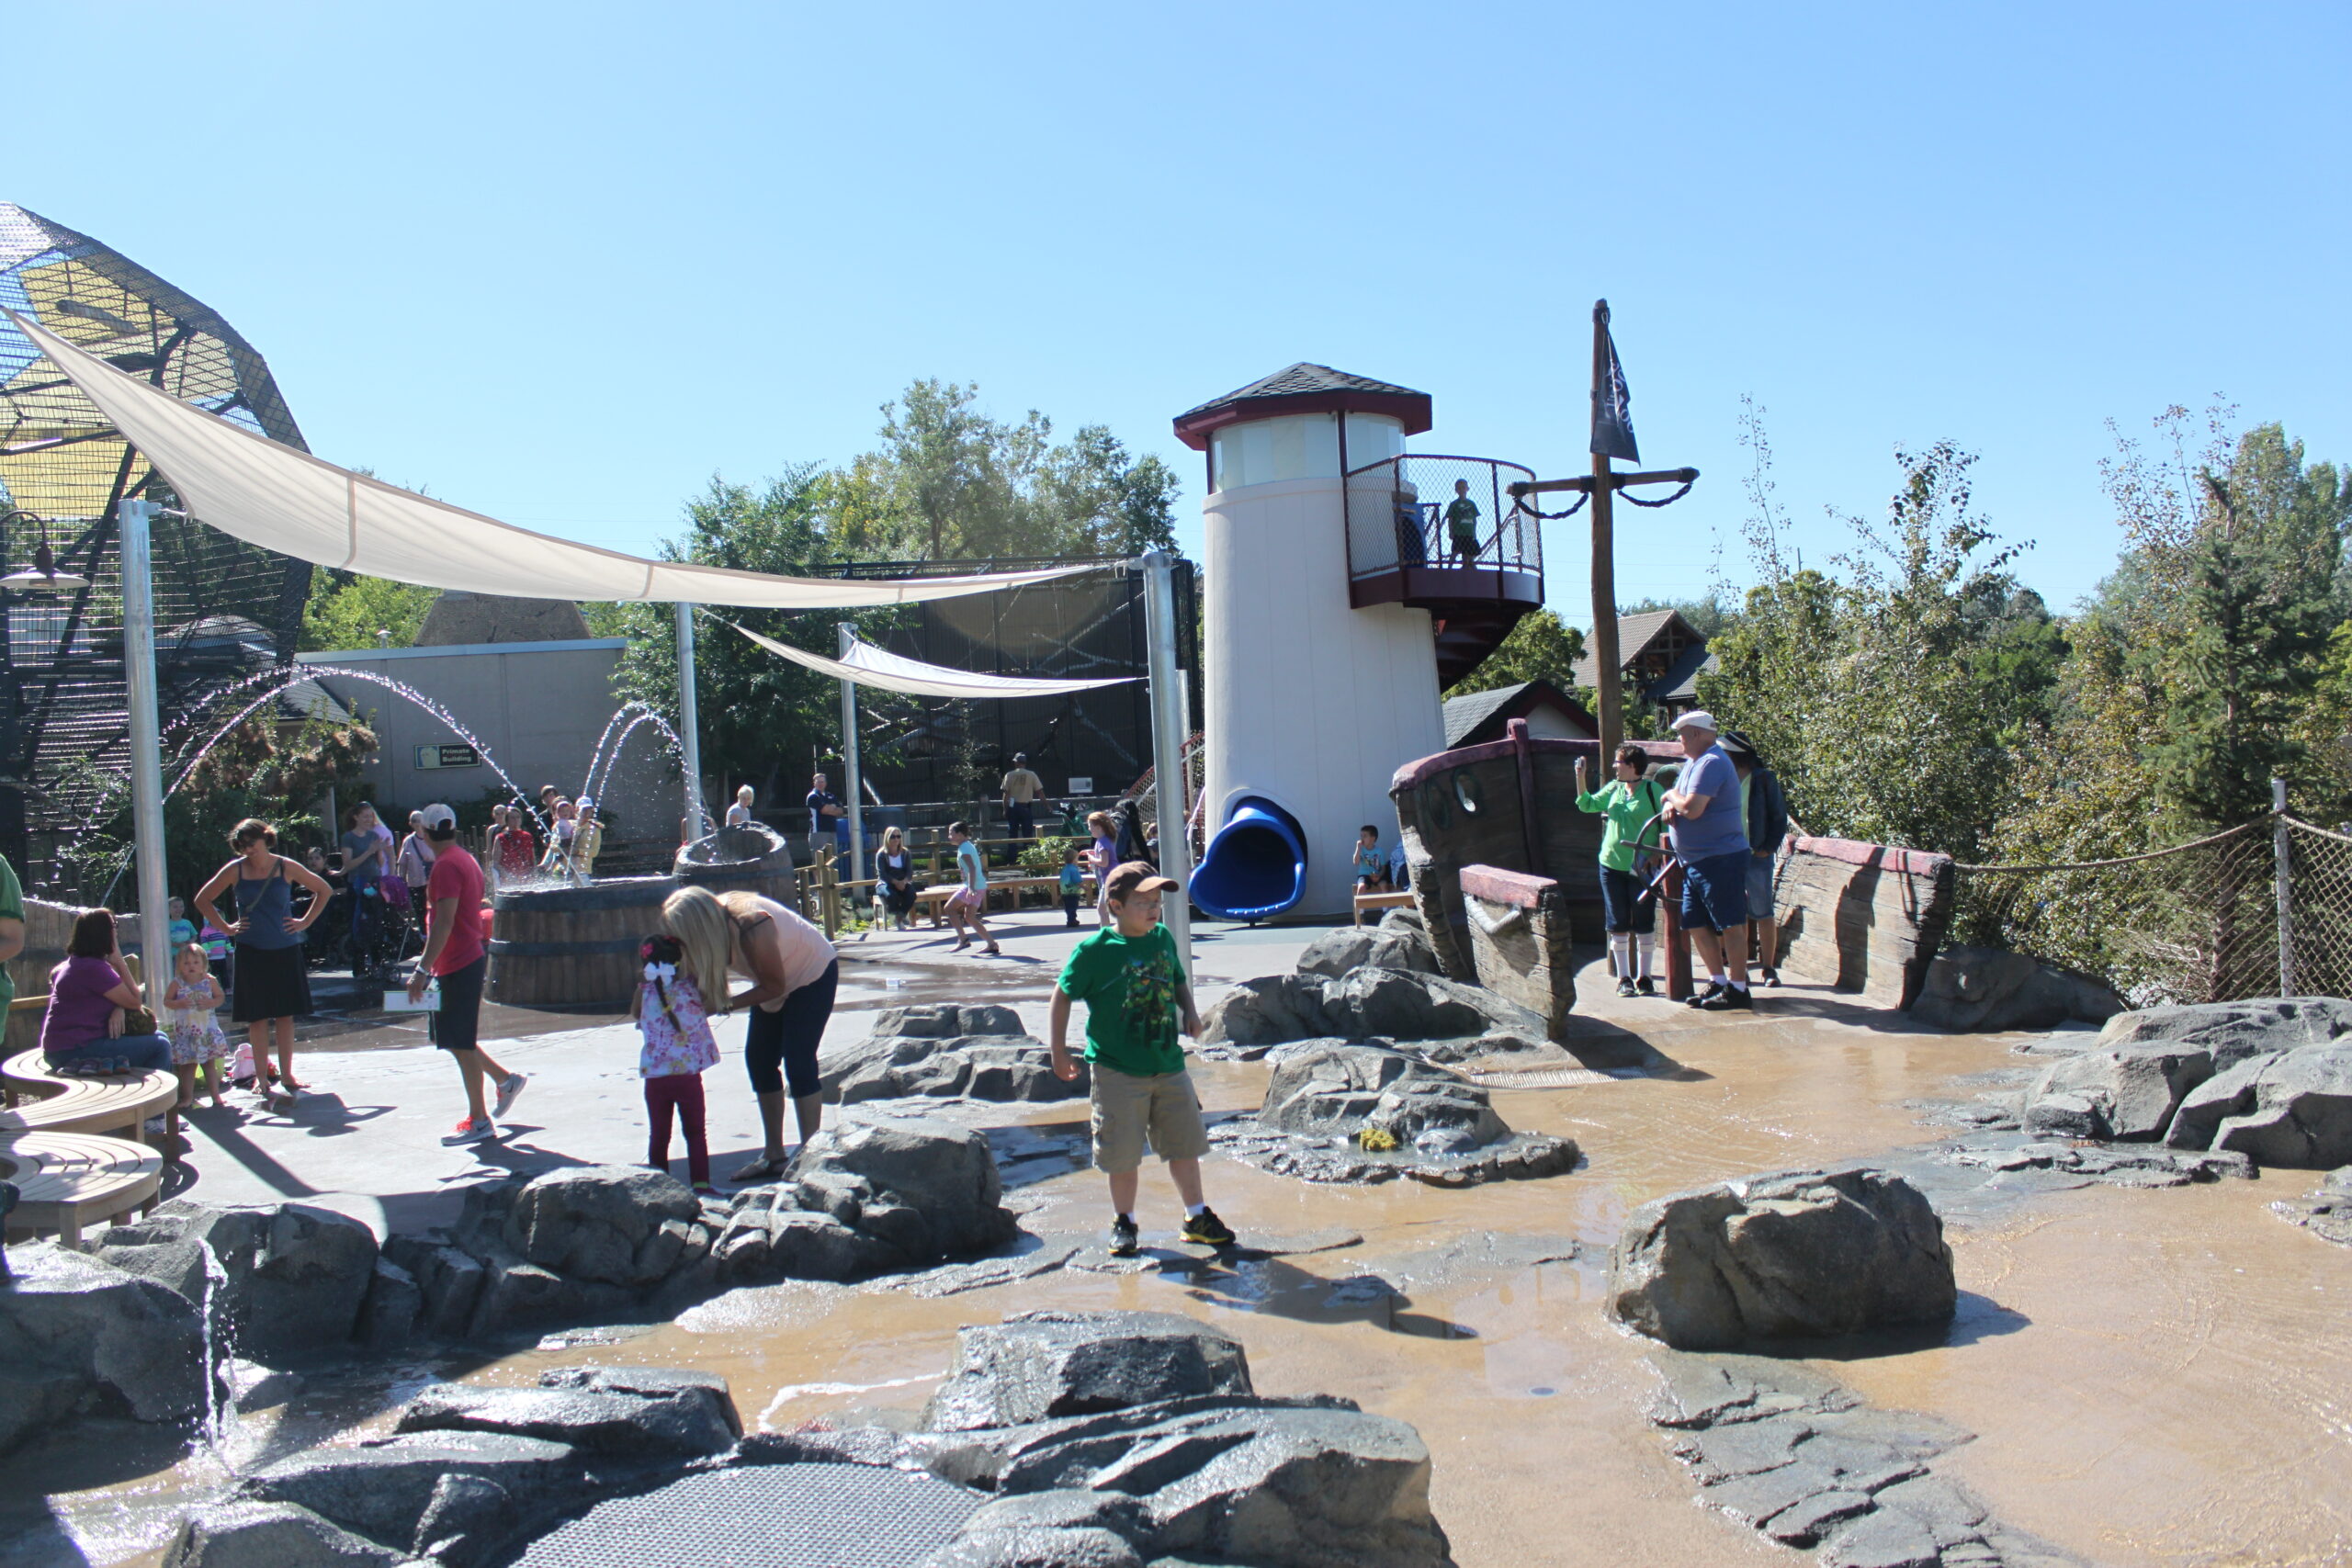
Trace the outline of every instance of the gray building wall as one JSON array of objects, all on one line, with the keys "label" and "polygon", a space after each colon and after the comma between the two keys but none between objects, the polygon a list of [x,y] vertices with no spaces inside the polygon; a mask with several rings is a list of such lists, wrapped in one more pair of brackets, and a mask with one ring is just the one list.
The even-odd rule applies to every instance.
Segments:
[{"label": "gray building wall", "polygon": [[[314,652],[297,655],[322,686],[370,724],[381,744],[367,765],[372,796],[385,808],[404,813],[430,801],[471,802],[502,784],[492,765],[420,770],[416,763],[417,748],[463,743],[465,738],[424,708],[368,681],[335,677],[335,669],[361,669],[409,685],[447,710],[533,801],[540,785],[553,782],[568,797],[580,794],[597,741],[619,705],[611,683],[626,639],[605,638]],[[680,810],[676,768],[656,729],[649,723],[633,733],[598,795],[609,835],[633,838],[674,833]]]}]

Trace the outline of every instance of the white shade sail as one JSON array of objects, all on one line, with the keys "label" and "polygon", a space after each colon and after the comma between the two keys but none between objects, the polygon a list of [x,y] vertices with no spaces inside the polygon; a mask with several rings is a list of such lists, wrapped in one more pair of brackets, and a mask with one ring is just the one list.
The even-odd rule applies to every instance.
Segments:
[{"label": "white shade sail", "polygon": [[771,652],[832,677],[867,686],[921,695],[965,699],[1050,697],[1134,681],[1136,676],[1088,679],[1018,678],[967,672],[903,658],[860,640],[854,640],[846,659],[831,659],[772,639],[729,621],[724,622],[744,637]]},{"label": "white shade sail", "polygon": [[254,434],[108,365],[55,333],[9,310],[6,317],[86,395],[168,481],[194,517],[241,540],[317,564],[430,587],[520,597],[603,601],[689,602],[790,610],[873,607],[984,592],[1063,576],[1088,567],[909,580],[803,579],[642,558],[524,529],[380,482]]}]

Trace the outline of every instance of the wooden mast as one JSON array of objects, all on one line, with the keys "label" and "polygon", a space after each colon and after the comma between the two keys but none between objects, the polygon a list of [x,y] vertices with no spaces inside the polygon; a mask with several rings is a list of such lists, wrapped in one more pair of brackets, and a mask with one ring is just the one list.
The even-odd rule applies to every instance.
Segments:
[{"label": "wooden mast", "polygon": [[[1593,621],[1593,648],[1601,779],[1609,778],[1609,761],[1623,739],[1623,698],[1613,571],[1613,494],[1610,457],[1597,450],[1591,457],[1591,589]],[[1592,314],[1593,329],[1591,393],[1596,426],[1609,378],[1609,308],[1606,299],[1596,300]]]}]

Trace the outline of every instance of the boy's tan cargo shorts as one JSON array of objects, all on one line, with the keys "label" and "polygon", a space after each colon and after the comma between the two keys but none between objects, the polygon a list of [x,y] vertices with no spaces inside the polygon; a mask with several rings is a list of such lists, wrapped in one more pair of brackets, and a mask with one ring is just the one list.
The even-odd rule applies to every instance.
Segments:
[{"label": "boy's tan cargo shorts", "polygon": [[1147,1140],[1162,1160],[1203,1157],[1210,1147],[1199,1105],[1188,1071],[1143,1077],[1123,1073],[1096,1063],[1091,1066],[1091,1134],[1094,1165],[1109,1174],[1136,1170],[1142,1162]]}]

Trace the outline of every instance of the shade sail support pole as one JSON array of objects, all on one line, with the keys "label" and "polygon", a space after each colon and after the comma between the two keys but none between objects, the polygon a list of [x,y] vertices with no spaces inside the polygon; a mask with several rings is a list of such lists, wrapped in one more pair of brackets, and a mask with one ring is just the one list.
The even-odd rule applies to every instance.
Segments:
[{"label": "shade sail support pole", "polygon": [[152,577],[152,502],[126,498],[118,510],[137,879],[144,968],[141,976],[147,999],[153,1007],[173,969],[169,942],[168,895]]},{"label": "shade sail support pole", "polygon": [[674,606],[678,679],[679,728],[683,755],[685,837],[689,840],[703,836],[707,817],[703,801],[699,758],[695,630],[693,618],[695,605],[681,600]]},{"label": "shade sail support pole", "polygon": [[1154,773],[1158,802],[1159,870],[1179,886],[1174,893],[1163,896],[1163,920],[1173,937],[1188,987],[1193,972],[1189,929],[1190,843],[1185,814],[1186,784],[1182,754],[1186,723],[1177,650],[1177,623],[1173,581],[1175,559],[1168,551],[1154,549],[1141,557],[1145,576],[1148,655]]},{"label": "shade sail support pole", "polygon": [[[844,679],[840,682],[842,737],[851,863],[847,881],[862,878],[865,863],[865,840],[862,823],[864,804],[855,681]],[[854,626],[846,622],[837,623],[838,651],[845,660],[857,641]]]}]

